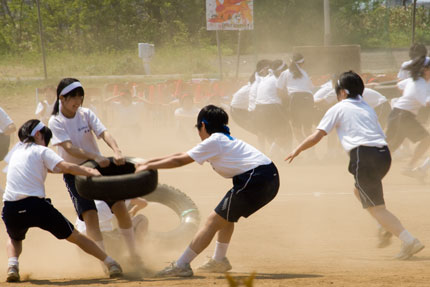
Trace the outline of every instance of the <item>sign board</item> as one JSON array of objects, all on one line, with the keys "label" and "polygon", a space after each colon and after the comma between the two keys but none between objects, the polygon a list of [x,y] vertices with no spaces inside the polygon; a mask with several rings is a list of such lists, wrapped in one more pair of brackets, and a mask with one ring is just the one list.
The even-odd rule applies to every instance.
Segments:
[{"label": "sign board", "polygon": [[206,0],[206,14],[207,30],[253,30],[253,0]]}]

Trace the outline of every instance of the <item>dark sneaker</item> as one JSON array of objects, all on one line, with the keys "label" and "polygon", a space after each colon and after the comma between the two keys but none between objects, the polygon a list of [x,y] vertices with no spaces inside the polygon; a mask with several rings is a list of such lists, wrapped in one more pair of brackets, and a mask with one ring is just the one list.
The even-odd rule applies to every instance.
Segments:
[{"label": "dark sneaker", "polygon": [[20,280],[19,270],[18,266],[14,265],[13,266],[9,266],[7,270],[7,275],[6,282],[19,282]]},{"label": "dark sneaker", "polygon": [[390,245],[391,243],[392,233],[388,231],[386,231],[383,227],[379,227],[378,232],[378,243],[377,247],[380,248],[384,248]]},{"label": "dark sneaker", "polygon": [[417,239],[413,239],[415,240],[411,243],[409,244],[402,243],[401,250],[396,256],[395,258],[401,260],[406,260],[410,258],[415,254],[422,250],[425,246]]},{"label": "dark sneaker", "polygon": [[232,267],[227,257],[223,257],[222,261],[217,261],[212,258],[211,258],[205,263],[202,266],[198,267],[198,271],[212,273],[224,273],[232,269]]},{"label": "dark sneaker", "polygon": [[161,271],[157,273],[158,278],[159,277],[189,277],[193,276],[193,271],[190,266],[190,264],[187,264],[183,267],[181,267],[177,266],[176,262],[172,262],[169,266],[165,268]]}]

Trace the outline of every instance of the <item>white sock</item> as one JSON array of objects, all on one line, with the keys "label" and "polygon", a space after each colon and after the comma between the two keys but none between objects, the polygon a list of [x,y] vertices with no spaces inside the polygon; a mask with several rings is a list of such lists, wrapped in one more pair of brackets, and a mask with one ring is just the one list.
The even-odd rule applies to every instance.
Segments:
[{"label": "white sock", "polygon": [[18,257],[9,257],[8,260],[8,265],[9,267],[14,266],[19,266]]},{"label": "white sock", "polygon": [[190,263],[198,254],[196,253],[188,246],[187,248],[176,262],[176,265],[181,268]]},{"label": "white sock", "polygon": [[103,240],[99,241],[94,241],[98,247],[104,251],[105,251],[105,248]]},{"label": "white sock", "polygon": [[107,256],[103,262],[107,267],[109,264],[115,263],[115,260],[109,256]]},{"label": "white sock", "polygon": [[399,238],[400,240],[407,244],[409,244],[413,242],[415,238],[405,229],[400,233]]},{"label": "white sock", "polygon": [[216,261],[222,261],[222,259],[226,257],[227,250],[229,245],[229,243],[223,243],[216,241],[216,245],[213,257],[211,258],[214,259]]},{"label": "white sock", "polygon": [[130,255],[132,255],[132,256],[136,254],[136,248],[134,232],[133,228],[131,227],[132,228],[124,229],[119,228],[120,232],[122,235],[124,239],[129,250]]}]

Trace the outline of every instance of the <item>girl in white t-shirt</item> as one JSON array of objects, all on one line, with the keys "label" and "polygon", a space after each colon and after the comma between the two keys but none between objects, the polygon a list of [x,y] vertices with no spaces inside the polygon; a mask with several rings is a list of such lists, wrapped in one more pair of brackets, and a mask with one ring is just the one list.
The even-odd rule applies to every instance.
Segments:
[{"label": "girl in white t-shirt", "polygon": [[289,114],[294,135],[297,140],[300,141],[304,139],[306,134],[310,133],[312,128],[314,117],[314,110],[313,93],[314,87],[310,78],[304,69],[303,71],[304,57],[299,53],[294,53],[288,69],[281,74],[277,82],[277,88],[280,90],[287,90],[290,101],[289,108],[291,109]]},{"label": "girl in white t-shirt", "polygon": [[411,77],[411,75],[410,71],[408,67],[413,61],[413,60],[418,58],[427,56],[427,50],[426,46],[420,43],[415,43],[410,47],[409,52],[409,56],[410,60],[403,62],[399,71],[397,75],[397,79],[400,81],[405,80]]},{"label": "girl in white t-shirt", "polygon": [[[106,143],[114,152],[114,164],[121,165],[125,163],[124,157],[115,140],[98,118],[90,109],[82,107],[84,96],[84,90],[81,84],[77,79],[69,78],[62,79],[57,88],[57,99],[52,116],[49,121],[49,126],[53,134],[53,145],[57,146],[59,154],[66,160],[74,163],[79,164],[87,160],[95,160],[100,167],[106,167],[110,165],[110,160],[101,154],[95,139],[94,134],[99,138],[102,138]],[[75,175],[65,173],[63,177],[79,218],[85,222],[87,229],[87,235],[91,238],[104,250],[103,238],[100,229],[96,206],[93,200],[89,200],[82,197],[78,194],[75,184]],[[123,200],[114,202],[107,202],[113,213],[117,218],[120,230],[124,238],[134,265],[141,264],[140,256],[137,253],[131,219]]]},{"label": "girl in white t-shirt", "polygon": [[58,173],[68,173],[76,175],[93,176],[101,175],[98,171],[91,168],[79,166],[65,161],[53,151],[47,147],[52,136],[51,130],[38,120],[29,120],[20,127],[18,134],[20,141],[11,153],[8,169],[6,189],[3,198],[4,204],[2,215],[9,237],[7,244],[8,261],[7,282],[16,282],[20,280],[18,259],[22,251],[22,243],[29,228],[38,227],[50,232],[58,239],[65,239],[75,244],[86,252],[104,262],[111,277],[117,277],[122,274],[121,267],[92,241],[74,229],[73,225],[55,208],[45,194],[44,182],[48,171]]},{"label": "girl in white t-shirt", "polygon": [[241,87],[238,91],[233,94],[232,99],[230,105],[230,113],[232,118],[239,126],[248,131],[255,133],[256,130],[254,118],[255,102],[257,94],[258,86],[260,82],[261,77],[267,75],[267,73],[271,63],[272,62],[268,60],[264,59],[257,62],[256,69],[251,75],[247,84]]},{"label": "girl in white t-shirt", "polygon": [[231,136],[228,127],[228,116],[224,109],[210,105],[203,108],[199,113],[196,126],[202,142],[195,147],[188,151],[150,160],[144,163],[136,165],[136,172],[152,169],[174,168],[189,164],[195,161],[201,165],[207,160],[216,172],[224,177],[233,179],[233,186],[210,215],[205,225],[196,235],[189,246],[177,261],[157,274],[161,276],[175,276],[188,277],[193,275],[193,271],[190,266],[190,262],[209,245],[213,238],[217,233],[217,241],[213,257],[205,264],[198,269],[205,272],[215,272],[224,273],[232,268],[226,256],[227,250],[234,228],[234,223],[238,221],[240,217],[248,217],[271,201],[277,194],[279,187],[279,176],[276,167],[268,157],[248,144]]},{"label": "girl in white t-shirt", "polygon": [[287,156],[286,160],[290,162],[303,151],[315,145],[326,135],[336,127],[337,132],[342,145],[349,154],[350,160],[348,169],[350,173],[354,175],[355,183],[354,193],[361,201],[362,205],[370,214],[385,230],[381,229],[379,247],[384,247],[388,245],[392,234],[396,235],[402,242],[402,248],[396,258],[402,260],[408,259],[416,253],[423,249],[424,245],[407,231],[393,214],[386,209],[383,194],[382,179],[387,173],[391,164],[391,156],[385,140],[385,136],[379,123],[375,112],[362,98],[364,83],[358,74],[351,71],[341,74],[335,88],[337,96],[339,102],[329,109],[319,124],[316,131],[302,142],[298,147]]},{"label": "girl in white t-shirt", "polygon": [[422,57],[414,60],[407,68],[410,72],[412,77],[412,81],[408,81],[402,95],[393,105],[393,109],[389,116],[387,128],[386,132],[388,145],[393,152],[401,145],[403,141],[407,138],[413,142],[418,143],[410,160],[407,167],[403,171],[405,175],[413,175],[414,167],[419,159],[428,149],[430,145],[430,134],[425,128],[417,119],[417,114],[422,107],[426,107],[430,105],[430,58]]}]

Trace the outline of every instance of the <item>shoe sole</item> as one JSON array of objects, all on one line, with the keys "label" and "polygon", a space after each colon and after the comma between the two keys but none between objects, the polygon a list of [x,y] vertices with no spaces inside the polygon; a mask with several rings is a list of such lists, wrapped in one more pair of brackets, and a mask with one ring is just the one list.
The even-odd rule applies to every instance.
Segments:
[{"label": "shoe sole", "polygon": [[18,282],[20,281],[20,277],[18,276],[8,276],[6,280],[6,282]]},{"label": "shoe sole", "polygon": [[113,279],[114,278],[119,278],[123,276],[123,274],[121,273],[111,273],[113,274],[109,274],[109,278]]},{"label": "shoe sole", "polygon": [[397,259],[401,260],[407,260],[411,258],[411,257],[419,252],[425,248],[425,246],[421,244],[422,245],[420,245],[414,249],[406,256],[404,256]]}]

